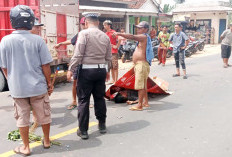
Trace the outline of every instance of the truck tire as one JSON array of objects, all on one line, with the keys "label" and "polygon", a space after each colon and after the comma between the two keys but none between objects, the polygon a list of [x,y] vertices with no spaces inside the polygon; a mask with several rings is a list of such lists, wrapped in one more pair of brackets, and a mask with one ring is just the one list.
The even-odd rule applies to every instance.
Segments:
[{"label": "truck tire", "polygon": [[4,90],[6,87],[7,82],[5,78],[3,73],[2,72],[1,70],[0,72],[0,92],[4,91]]}]

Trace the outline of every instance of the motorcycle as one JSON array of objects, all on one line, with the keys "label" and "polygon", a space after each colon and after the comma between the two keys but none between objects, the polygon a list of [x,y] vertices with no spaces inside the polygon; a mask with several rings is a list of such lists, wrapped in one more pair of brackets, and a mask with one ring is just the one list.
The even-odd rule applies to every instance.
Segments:
[{"label": "motorcycle", "polygon": [[[193,45],[189,44],[185,50],[185,55],[186,57],[190,57],[192,55],[192,51]],[[168,49],[166,57],[169,58],[172,56],[173,52],[173,46],[171,43],[170,46]]]},{"label": "motorcycle", "polygon": [[205,43],[205,39],[196,40],[194,37],[190,37],[190,44],[191,42],[194,46],[193,53],[196,53],[198,50],[201,51],[204,49]]},{"label": "motorcycle", "polygon": [[205,44],[205,39],[201,39],[199,40],[198,49],[199,51],[203,51]]},{"label": "motorcycle", "polygon": [[171,43],[170,46],[168,49],[167,53],[166,58],[170,58],[172,56],[173,52],[173,45]]},{"label": "motorcycle", "polygon": [[159,41],[157,37],[154,39],[153,39],[151,43],[152,43],[153,52],[154,54],[154,58],[157,58],[158,60],[158,55]]},{"label": "motorcycle", "polygon": [[186,48],[185,51],[185,55],[186,57],[190,57],[192,54],[193,45],[189,44]]},{"label": "motorcycle", "polygon": [[128,59],[128,61],[132,61],[132,57],[134,52],[136,48],[136,45],[131,42],[127,41],[129,42],[126,42],[126,44],[122,46],[122,51],[121,49],[122,56],[121,57],[122,63],[125,63]]}]

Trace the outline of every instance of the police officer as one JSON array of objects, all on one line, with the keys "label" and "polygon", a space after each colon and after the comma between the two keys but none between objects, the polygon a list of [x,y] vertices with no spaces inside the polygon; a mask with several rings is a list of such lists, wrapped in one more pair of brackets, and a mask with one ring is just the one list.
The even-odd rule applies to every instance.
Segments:
[{"label": "police officer", "polygon": [[98,13],[82,13],[86,18],[86,25],[87,29],[80,32],[78,38],[74,54],[70,62],[69,70],[67,74],[67,79],[70,80],[74,71],[78,68],[79,73],[77,80],[77,93],[79,106],[78,107],[78,113],[79,129],[76,134],[83,139],[88,139],[89,112],[89,107],[90,97],[92,93],[94,99],[94,103],[95,115],[99,122],[98,128],[101,134],[106,133],[106,128],[105,124],[106,120],[106,106],[104,97],[105,93],[105,81],[108,81],[110,76],[107,71],[110,67],[105,64],[111,65],[110,64],[112,56],[111,51],[111,45],[110,41],[108,37],[105,33],[98,29],[99,25],[98,17],[101,15]]}]

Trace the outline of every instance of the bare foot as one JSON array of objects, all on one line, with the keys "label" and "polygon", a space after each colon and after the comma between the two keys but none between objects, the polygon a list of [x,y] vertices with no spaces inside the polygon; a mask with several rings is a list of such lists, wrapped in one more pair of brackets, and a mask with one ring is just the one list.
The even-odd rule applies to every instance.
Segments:
[{"label": "bare foot", "polygon": [[142,111],[143,109],[143,105],[139,104],[135,105],[130,108],[130,110],[135,111]]},{"label": "bare foot", "polygon": [[138,100],[134,101],[129,101],[129,99],[126,103],[129,105],[130,105],[138,103]]},{"label": "bare foot", "polygon": [[18,146],[20,147],[16,147],[13,151],[17,154],[25,156],[29,156],[30,155],[30,151],[29,147],[27,148],[24,146]]},{"label": "bare foot", "polygon": [[145,103],[144,102],[143,107],[149,107],[151,106],[147,103]]}]

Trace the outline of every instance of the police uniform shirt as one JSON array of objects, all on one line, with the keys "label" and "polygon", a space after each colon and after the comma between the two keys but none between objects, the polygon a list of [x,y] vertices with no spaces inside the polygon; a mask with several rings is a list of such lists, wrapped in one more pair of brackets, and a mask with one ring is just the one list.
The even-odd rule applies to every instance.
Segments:
[{"label": "police uniform shirt", "polygon": [[87,29],[83,30],[79,33],[77,42],[76,47],[74,51],[74,54],[70,62],[69,70],[73,72],[75,71],[78,64],[105,64],[106,62],[110,62],[112,57],[111,50],[111,44],[109,39],[107,35],[96,27],[92,27]]}]

